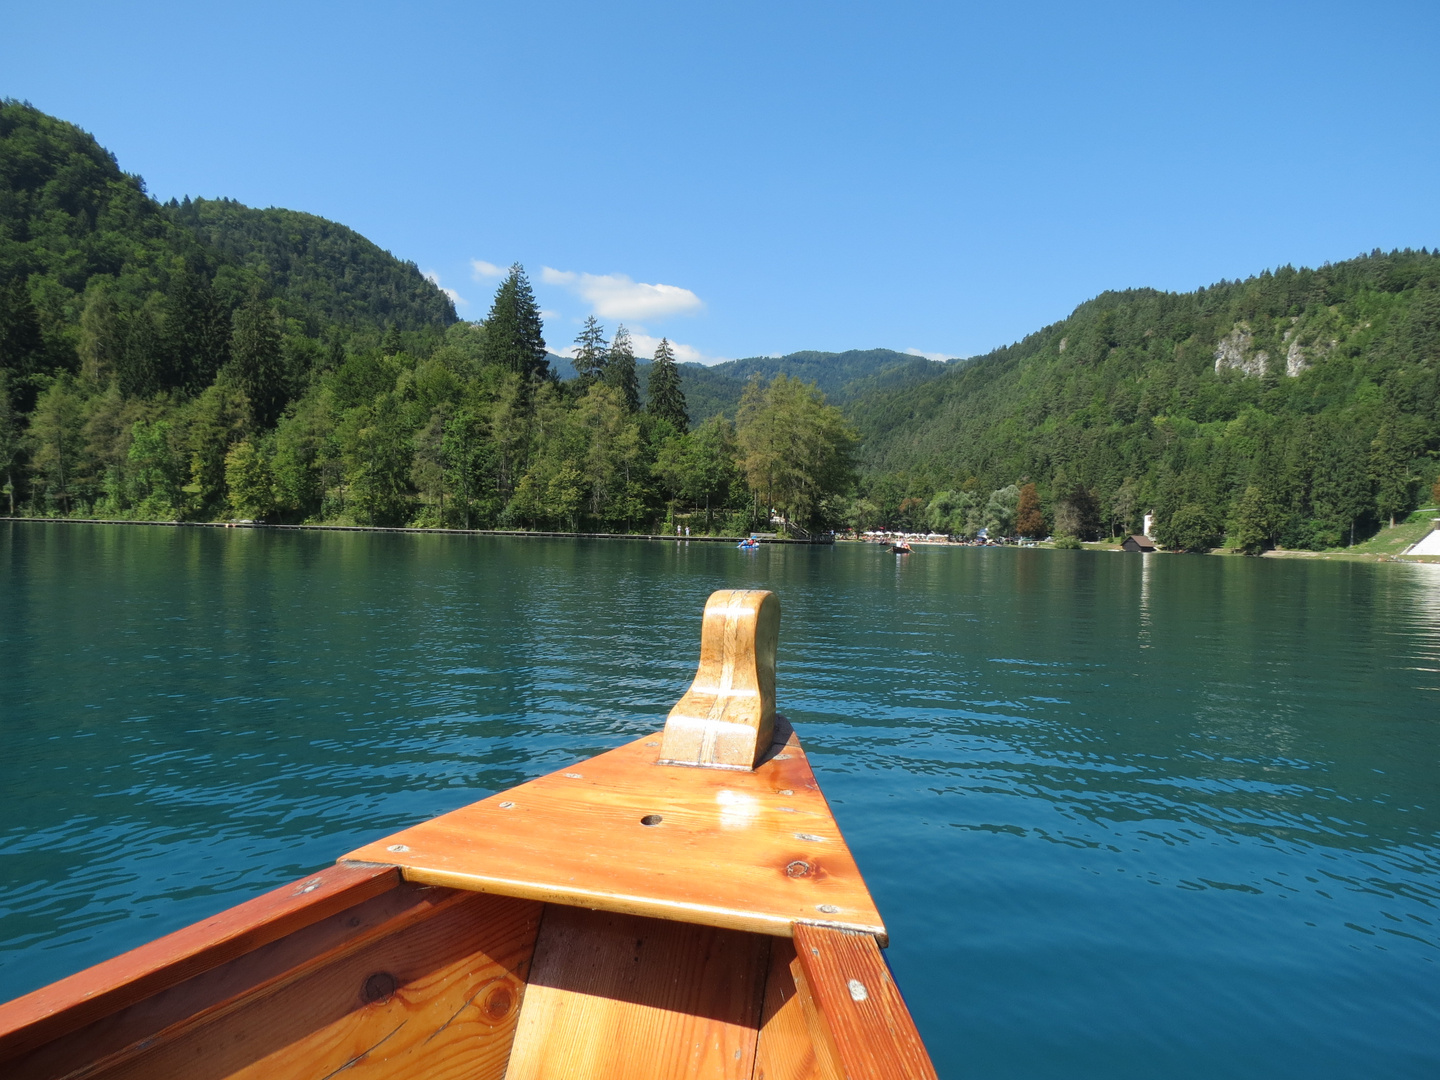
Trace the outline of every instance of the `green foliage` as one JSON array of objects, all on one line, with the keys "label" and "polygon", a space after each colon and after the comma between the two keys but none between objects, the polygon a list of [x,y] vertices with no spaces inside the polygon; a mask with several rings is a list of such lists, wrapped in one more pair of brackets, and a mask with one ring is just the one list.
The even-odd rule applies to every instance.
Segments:
[{"label": "green foliage", "polygon": [[[1100,533],[1137,531],[1143,513],[1153,511],[1161,525],[1186,504],[1201,507],[1214,537],[1253,483],[1274,508],[1267,545],[1323,548],[1355,542],[1413,506],[1440,460],[1440,260],[1423,251],[1380,252],[1313,270],[1283,269],[1181,295],[1142,290],[1105,294],[1080,306],[1069,318],[986,356],[948,366],[936,377],[864,394],[846,407],[862,436],[861,487],[897,522],[901,497],[930,498],[975,477],[981,489],[997,488],[1017,476],[1031,476],[1057,531],[1071,509]],[[895,491],[893,502],[875,496]]]},{"label": "green foliage", "polygon": [[235,311],[230,347],[232,376],[237,387],[245,394],[250,405],[253,422],[257,428],[265,429],[273,425],[288,397],[282,354],[282,341],[278,325],[271,309],[258,295],[254,295]]},{"label": "green foliage", "polygon": [[824,396],[815,386],[781,374],[765,386],[755,379],[747,388],[740,404],[736,436],[744,474],[763,511],[772,508],[783,513],[787,521],[795,521],[807,527],[818,523],[821,508],[827,496],[845,490],[852,480],[854,435],[839,409],[826,403]]},{"label": "green foliage", "polygon": [[[963,490],[953,491],[948,490],[937,493],[928,505],[926,512],[926,523],[931,530],[964,539],[973,539],[983,526],[980,501],[973,492]],[[872,519],[862,526],[856,526],[863,529],[872,528],[882,523],[880,509],[876,507]]]},{"label": "green foliage", "polygon": [[593,319],[579,339],[581,379],[563,388],[553,382],[538,307],[521,266],[512,266],[484,323],[461,323],[435,284],[346,228],[309,215],[202,199],[160,206],[87,133],[10,100],[0,105],[0,471],[9,506],[28,513],[213,518],[262,506],[271,519],[643,529],[677,513],[726,529],[778,512],[791,522],[937,529],[959,535],[1058,532],[1087,538],[1136,530],[1149,511],[1165,546],[1201,551],[1219,542],[1224,525],[1238,549],[1352,545],[1410,509],[1440,474],[1440,257],[1426,250],[1377,253],[1313,270],[1287,268],[1181,295],[1145,290],[1101,294],[1058,323],[984,357],[944,364],[885,350],[677,365],[667,339],[652,362],[638,364],[623,326],[608,346]]},{"label": "green foliage", "polygon": [[911,387],[941,376],[949,369],[946,363],[882,348],[838,353],[803,351],[780,357],[754,357],[705,366],[694,363],[681,363],[690,423],[696,424],[715,414],[734,416],[745,387],[753,377],[767,383],[780,373],[816,384],[830,402],[843,408],[871,394]]},{"label": "green foliage", "polygon": [[318,337],[323,326],[336,324],[375,330],[391,327],[416,333],[448,326],[457,320],[452,302],[410,262],[402,262],[351,229],[311,214],[276,208],[252,209],[232,200],[188,199],[163,206],[163,216],[237,270],[223,276],[226,281],[264,280],[286,319],[298,320],[307,336]]},{"label": "green foliage", "polygon": [[15,500],[16,487],[15,467],[22,448],[22,429],[19,416],[13,405],[10,392],[9,379],[4,369],[0,367],[0,490],[7,498],[9,515],[14,515],[16,509]]},{"label": "green foliage", "polygon": [[1157,527],[1155,539],[1163,546],[1172,549],[1193,552],[1207,552],[1220,542],[1219,531],[1208,507],[1202,504],[1190,502],[1182,505]]},{"label": "green foliage", "polygon": [[623,325],[617,326],[615,336],[609,347],[604,364],[603,379],[606,385],[618,391],[628,412],[635,413],[640,409],[639,385],[636,362],[629,332]]},{"label": "green foliage", "polygon": [[983,509],[983,521],[989,537],[1007,536],[1014,534],[1020,498],[1020,488],[1016,485],[1012,484],[993,491]]},{"label": "green foliage", "polygon": [[738,447],[734,425],[722,416],[713,416],[688,434],[674,436],[667,440],[657,455],[655,472],[675,498],[683,499],[693,506],[704,508],[706,531],[713,526],[715,508],[727,505],[739,492],[742,482],[737,463]]},{"label": "green foliage", "polygon": [[1063,476],[1057,476],[1053,484],[1054,492],[1054,528],[1057,533],[1074,536],[1083,541],[1093,541],[1099,538],[1101,531],[1101,519],[1100,502],[1097,492],[1076,480],[1068,480]]},{"label": "green foliage", "polygon": [[230,450],[225,459],[225,475],[231,505],[238,519],[262,521],[272,513],[274,506],[273,475],[263,452],[248,438]]},{"label": "green foliage", "polygon": [[1069,550],[1078,550],[1082,548],[1082,542],[1076,535],[1063,533],[1056,536],[1052,542],[1052,547],[1056,549]]},{"label": "green foliage", "polygon": [[1248,486],[1236,506],[1234,517],[1226,534],[1232,550],[1249,555],[1260,555],[1269,545],[1274,526],[1276,508],[1267,500],[1263,489],[1256,485]]},{"label": "green foliage", "polygon": [[172,443],[173,424],[169,421],[159,420],[149,423],[140,419],[132,425],[130,446],[126,456],[128,465],[129,496],[139,507],[139,516],[149,520],[177,518],[183,503],[182,487],[185,473],[183,456]]},{"label": "green foliage", "polygon": [[527,382],[535,382],[550,375],[542,323],[529,281],[519,263],[512,265],[506,278],[499,286],[488,317],[482,351],[482,362],[519,375]]},{"label": "green foliage", "polygon": [[84,400],[70,376],[62,373],[38,398],[28,429],[30,465],[34,478],[38,508],[44,512],[70,514],[76,500],[85,493],[80,483],[85,446],[82,426],[84,418]]},{"label": "green foliage", "polygon": [[605,340],[603,328],[592,314],[587,319],[575,341],[575,349],[572,362],[578,377],[581,388],[585,389],[601,378],[607,363],[608,346]]},{"label": "green foliage", "polygon": [[649,373],[648,391],[646,408],[651,415],[670,424],[677,432],[684,433],[688,427],[688,417],[685,397],[681,387],[680,377],[668,339],[663,339],[656,349]]}]

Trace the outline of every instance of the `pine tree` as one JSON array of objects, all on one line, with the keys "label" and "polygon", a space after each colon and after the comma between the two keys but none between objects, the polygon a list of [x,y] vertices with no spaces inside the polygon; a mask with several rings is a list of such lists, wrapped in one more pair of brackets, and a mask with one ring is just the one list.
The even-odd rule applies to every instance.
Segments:
[{"label": "pine tree", "polygon": [[604,383],[622,394],[626,410],[632,414],[639,410],[639,392],[635,358],[628,330],[621,324],[617,328],[606,359],[603,377]]},{"label": "pine tree", "polygon": [[686,403],[681,386],[680,375],[668,339],[662,339],[654,354],[648,385],[649,397],[647,409],[652,416],[666,420],[682,435],[689,429]]},{"label": "pine tree", "polygon": [[77,348],[81,361],[81,375],[85,382],[97,387],[104,387],[114,375],[119,364],[122,343],[120,319],[113,289],[108,278],[99,275],[86,289],[85,303],[80,320],[80,333]]},{"label": "pine tree", "polygon": [[52,504],[68,515],[78,494],[76,481],[85,447],[83,401],[69,373],[62,373],[38,398],[27,432],[31,467],[38,488]]},{"label": "pine tree", "polygon": [[8,377],[4,368],[0,366],[0,476],[3,480],[3,485],[0,489],[8,495],[10,516],[15,515],[15,479],[13,469],[21,447],[21,430],[18,417],[11,400]]},{"label": "pine tree", "polygon": [[38,317],[23,275],[16,275],[0,287],[0,365],[18,374],[25,374],[43,369],[43,341]]},{"label": "pine tree", "polygon": [[229,314],[207,281],[200,275],[188,269],[173,275],[169,291],[165,329],[165,343],[171,362],[165,382],[190,392],[198,392],[210,383],[228,358],[230,327]]},{"label": "pine tree", "polygon": [[1266,549],[1272,530],[1272,511],[1260,486],[1252,484],[1245,491],[1238,503],[1228,533],[1228,539],[1233,550],[1249,555],[1259,555]]},{"label": "pine tree", "polygon": [[604,329],[592,314],[587,319],[575,341],[576,348],[572,363],[577,373],[581,392],[602,378],[607,361],[608,346],[604,338]]},{"label": "pine tree", "polygon": [[150,397],[165,387],[163,376],[167,365],[164,358],[165,346],[152,314],[148,308],[142,308],[131,315],[127,321],[117,376],[121,393],[127,397]]},{"label": "pine tree", "polygon": [[238,517],[249,520],[262,521],[274,510],[273,477],[266,456],[248,439],[237,444],[227,455],[225,461],[225,477],[231,506]]},{"label": "pine tree", "polygon": [[235,380],[249,399],[253,422],[260,430],[272,426],[278,418],[286,402],[287,392],[279,328],[270,306],[255,293],[235,311],[231,344],[231,364]]},{"label": "pine tree", "polygon": [[1410,510],[1412,477],[1409,468],[1413,455],[1413,451],[1397,417],[1390,416],[1384,421],[1371,445],[1370,460],[1370,472],[1375,491],[1375,505],[1380,518],[1389,517],[1390,528],[1395,526],[1397,514]]},{"label": "pine tree", "polygon": [[551,376],[543,336],[543,326],[530,284],[520,264],[516,263],[498,289],[489,315],[485,321],[485,337],[482,352],[482,362],[496,365],[520,375],[528,382],[537,382]]}]

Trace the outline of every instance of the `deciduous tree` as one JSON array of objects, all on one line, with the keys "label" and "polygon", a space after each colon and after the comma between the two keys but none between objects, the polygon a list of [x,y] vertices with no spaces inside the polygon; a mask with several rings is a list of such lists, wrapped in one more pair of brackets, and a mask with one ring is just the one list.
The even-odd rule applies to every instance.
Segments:
[{"label": "deciduous tree", "polygon": [[752,491],[765,507],[781,510],[788,520],[810,525],[824,497],[844,491],[853,480],[852,452],[857,438],[839,410],[827,404],[817,386],[780,374],[766,386],[753,379],[744,391],[737,418],[737,440],[742,456],[742,469]]},{"label": "deciduous tree", "polygon": [[1033,482],[1021,486],[1016,513],[1016,532],[1021,536],[1037,539],[1044,537],[1047,531],[1036,486]]}]

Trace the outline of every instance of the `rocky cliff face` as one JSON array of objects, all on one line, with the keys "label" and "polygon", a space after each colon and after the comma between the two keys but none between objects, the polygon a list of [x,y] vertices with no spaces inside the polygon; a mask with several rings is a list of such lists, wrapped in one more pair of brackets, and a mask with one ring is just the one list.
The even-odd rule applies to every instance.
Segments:
[{"label": "rocky cliff face", "polygon": [[[1270,353],[1265,349],[1256,349],[1253,330],[1247,322],[1239,322],[1231,332],[1220,339],[1214,354],[1216,373],[1229,369],[1237,369],[1247,376],[1264,376],[1270,359]],[[1292,326],[1284,332],[1279,344],[1284,348],[1285,375],[1292,378],[1300,375],[1337,346],[1337,341],[1312,340],[1302,345],[1301,327],[1293,325],[1299,321],[1297,317],[1291,319]],[[1302,336],[1314,337],[1314,330]]]},{"label": "rocky cliff face", "polygon": [[1270,356],[1266,350],[1253,350],[1253,336],[1249,324],[1241,322],[1228,334],[1221,338],[1215,352],[1215,369],[1217,373],[1227,369],[1237,369],[1247,376],[1264,376]]}]

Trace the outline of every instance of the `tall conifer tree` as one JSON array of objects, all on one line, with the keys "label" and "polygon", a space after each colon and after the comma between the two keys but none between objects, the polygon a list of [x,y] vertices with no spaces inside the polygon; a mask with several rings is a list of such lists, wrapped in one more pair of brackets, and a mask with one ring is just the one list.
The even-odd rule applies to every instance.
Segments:
[{"label": "tall conifer tree", "polygon": [[543,336],[543,326],[530,284],[521,264],[515,263],[498,289],[490,313],[485,322],[485,340],[482,352],[482,362],[496,365],[521,375],[527,381],[538,381],[551,376]]},{"label": "tall conifer tree", "polygon": [[231,343],[231,365],[236,381],[249,400],[252,418],[257,427],[264,429],[274,425],[287,400],[287,391],[279,328],[274,313],[267,302],[256,293],[235,311]]},{"label": "tall conifer tree", "polygon": [[649,399],[647,408],[650,415],[667,420],[681,434],[688,430],[687,408],[681,385],[680,375],[668,339],[663,339],[655,351],[648,383]]},{"label": "tall conifer tree", "polygon": [[572,363],[578,375],[582,391],[602,377],[606,365],[608,348],[604,338],[604,329],[592,314],[587,319],[575,341],[576,348]]},{"label": "tall conifer tree", "polygon": [[607,355],[603,376],[604,383],[622,394],[627,411],[633,413],[639,410],[639,392],[635,358],[628,330],[621,324],[617,329]]}]

